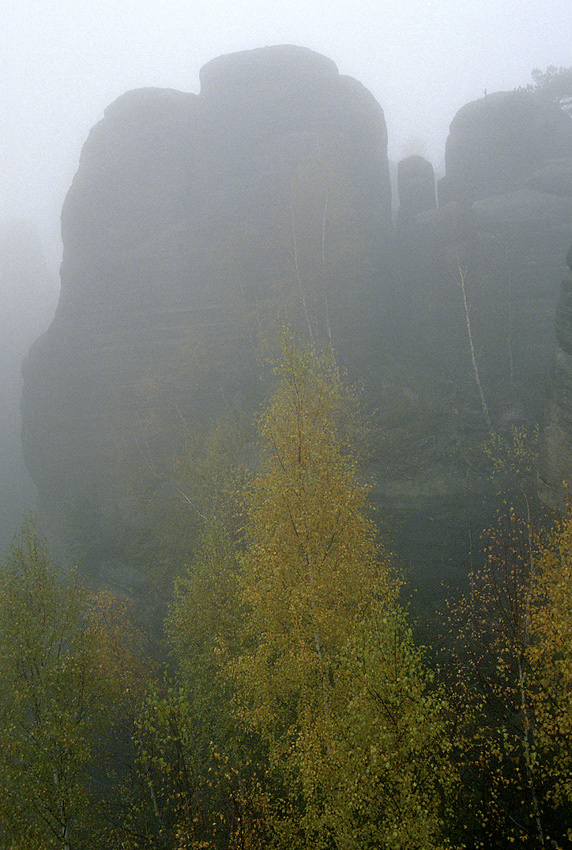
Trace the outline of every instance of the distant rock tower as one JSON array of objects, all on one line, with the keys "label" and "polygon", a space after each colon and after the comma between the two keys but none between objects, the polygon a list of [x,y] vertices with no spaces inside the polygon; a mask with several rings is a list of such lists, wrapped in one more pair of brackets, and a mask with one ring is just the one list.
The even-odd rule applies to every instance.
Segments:
[{"label": "distant rock tower", "polygon": [[458,111],[451,123],[446,146],[446,174],[447,200],[469,203],[480,199],[521,189],[529,178],[549,161],[570,157],[572,149],[572,123],[569,117],[553,103],[540,99],[533,93],[525,91],[495,92],[467,104]]},{"label": "distant rock tower", "polygon": [[399,161],[397,178],[399,201],[399,209],[397,222],[398,226],[405,226],[419,214],[436,208],[436,195],[434,170],[432,164],[420,155],[413,155]]}]

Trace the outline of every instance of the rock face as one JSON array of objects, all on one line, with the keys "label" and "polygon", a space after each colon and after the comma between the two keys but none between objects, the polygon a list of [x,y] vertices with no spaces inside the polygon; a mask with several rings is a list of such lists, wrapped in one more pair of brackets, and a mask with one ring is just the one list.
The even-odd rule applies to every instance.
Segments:
[{"label": "rock face", "polygon": [[61,296],[54,323],[33,349],[26,364],[23,409],[23,437],[26,462],[44,501],[64,529],[79,504],[99,523],[98,534],[112,542],[120,525],[139,522],[124,482],[144,469],[158,477],[169,468],[185,427],[195,428],[227,408],[253,410],[260,393],[255,380],[260,354],[276,334],[276,319],[287,319],[309,336],[324,340],[330,336],[342,351],[353,337],[357,361],[369,358],[375,318],[382,306],[391,231],[386,129],[382,111],[369,92],[355,80],[339,75],[333,62],[306,49],[282,46],[219,57],[202,68],[200,95],[151,88],[129,92],[110,106],[88,137],[62,212],[63,260],[61,271]]},{"label": "rock face", "polygon": [[546,426],[543,433],[542,450],[539,467],[539,489],[542,499],[550,506],[561,510],[566,507],[569,494],[569,486],[572,482],[572,248],[568,253],[567,259],[569,270],[561,285],[560,296],[556,310],[556,349],[549,389],[546,414]]},{"label": "rock face", "polygon": [[[435,572],[458,569],[475,528],[484,527],[494,516],[496,491],[481,447],[493,431],[510,435],[511,425],[535,425],[543,413],[548,370],[554,354],[554,309],[564,256],[572,237],[572,119],[526,92],[498,93],[464,106],[452,122],[437,209],[432,166],[420,157],[409,157],[399,167],[400,210],[395,238],[391,222],[385,122],[380,106],[357,81],[340,75],[332,61],[304,49],[284,46],[219,57],[202,68],[200,95],[156,89],[130,92],[111,105],[86,142],[62,214],[63,251],[61,300],[49,331],[34,346],[26,364],[23,403],[23,440],[26,462],[54,525],[71,539],[88,533],[98,542],[98,576],[136,593],[139,577],[135,541],[163,520],[162,508],[173,496],[172,466],[182,444],[205,431],[224,411],[250,423],[264,390],[262,361],[275,342],[277,322],[286,320],[308,339],[333,342],[341,363],[365,384],[364,409],[374,417],[377,437],[368,468],[377,482],[374,496],[405,560],[429,586]],[[568,281],[558,327],[558,369],[553,386],[543,474],[549,486],[572,467],[567,451],[572,376],[567,325],[572,282]],[[157,516],[141,511],[141,493]],[[200,456],[190,475],[202,475]]]},{"label": "rock face", "polygon": [[543,391],[554,346],[554,311],[565,253],[572,234],[572,196],[569,191],[572,162],[572,119],[555,106],[525,91],[495,93],[463,107],[452,121],[446,148],[446,175],[440,187],[440,209],[416,215],[403,239],[398,267],[411,287],[410,316],[431,329],[435,356],[451,359],[451,336],[467,336],[467,316],[462,309],[455,317],[454,303],[458,306],[462,271],[468,311],[480,370],[494,423],[500,424],[508,408],[524,410],[530,419],[538,421],[544,402]]},{"label": "rock face", "polygon": [[[474,202],[472,208],[478,232],[488,235],[492,245],[502,245],[511,268],[510,286],[513,303],[511,322],[520,329],[521,394],[526,393],[528,411],[536,421],[545,420],[539,466],[539,495],[551,507],[565,508],[567,492],[562,483],[572,481],[572,280],[569,272],[562,283],[554,324],[554,307],[558,297],[557,282],[561,279],[565,254],[572,237],[572,119],[555,105],[528,92],[517,91],[490,96],[463,107],[452,123],[447,148],[447,192],[460,203]],[[548,403],[540,391],[549,383]],[[553,375],[548,382],[551,361]]]},{"label": "rock face", "polygon": [[[566,251],[572,239],[572,197],[569,193],[569,170],[572,159],[572,120],[561,111],[525,92],[494,94],[463,107],[453,119],[447,144],[446,174],[439,186],[439,208],[416,214],[398,233],[397,271],[402,295],[398,325],[408,367],[403,379],[408,397],[395,456],[405,441],[409,446],[407,458],[418,458],[414,467],[392,481],[380,479],[378,501],[401,512],[405,540],[409,531],[411,561],[429,573],[440,560],[450,558],[456,542],[460,560],[463,550],[462,534],[469,538],[468,516],[475,527],[491,521],[495,510],[495,488],[481,448],[493,430],[510,440],[512,426],[534,428],[544,418],[547,383],[555,347],[554,314]],[[540,493],[552,505],[556,500],[548,492],[553,483],[572,473],[572,425],[569,442],[565,445],[572,389],[572,373],[563,368],[567,355],[560,342],[550,408],[542,475],[548,483]],[[419,428],[411,427],[418,416]]]},{"label": "rock face", "polygon": [[435,174],[432,164],[423,157],[418,155],[412,155],[398,163],[397,181],[399,200],[399,210],[397,222],[399,226],[405,226],[418,215],[429,210],[436,208]]},{"label": "rock face", "polygon": [[461,107],[451,124],[446,147],[446,173],[448,198],[468,202],[520,189],[527,179],[550,161],[570,157],[572,149],[572,123],[567,115],[554,104],[526,91],[497,92]]}]

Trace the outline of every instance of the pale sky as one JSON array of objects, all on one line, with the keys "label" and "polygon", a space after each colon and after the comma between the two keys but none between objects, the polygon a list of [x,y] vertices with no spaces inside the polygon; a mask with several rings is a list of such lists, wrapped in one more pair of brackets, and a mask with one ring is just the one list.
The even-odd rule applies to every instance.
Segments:
[{"label": "pale sky", "polygon": [[59,216],[63,200],[77,167],[80,151],[91,127],[100,119],[106,106],[128,89],[152,86],[199,92],[199,67],[221,54],[273,44],[299,44],[334,59],[341,73],[358,78],[373,94],[384,110],[388,127],[390,157],[397,160],[410,151],[412,138],[438,169],[442,166],[448,126],[459,108],[485,93],[527,85],[534,67],[572,66],[572,0],[25,0],[23,0],[0,0],[0,219],[25,218],[38,224],[50,262],[55,265],[59,258]]}]

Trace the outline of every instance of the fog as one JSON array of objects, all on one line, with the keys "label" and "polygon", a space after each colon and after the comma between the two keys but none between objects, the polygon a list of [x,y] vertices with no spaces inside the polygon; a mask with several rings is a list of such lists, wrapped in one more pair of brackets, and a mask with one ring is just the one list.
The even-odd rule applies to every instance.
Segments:
[{"label": "fog", "polygon": [[[553,538],[537,533],[570,505],[572,473],[572,119],[549,87],[526,92],[533,68],[570,67],[571,0],[248,0],[0,0],[0,620],[0,706],[0,847],[51,846],[113,850],[126,847],[275,847],[359,846],[545,846],[570,846],[570,749],[561,730],[572,727],[572,667],[561,664],[572,629],[570,600],[563,591],[572,554],[572,515]],[[65,250],[58,296],[61,204]],[[445,140],[457,110],[474,101],[452,125],[443,180]],[[391,206],[391,173],[399,184],[399,200]],[[380,103],[390,136],[388,168]]]},{"label": "fog", "polygon": [[441,170],[448,125],[459,107],[484,93],[527,85],[532,68],[571,64],[569,34],[572,23],[571,0],[471,0],[464,4],[452,0],[363,0],[358,4],[345,0],[292,0],[278,4],[263,0],[215,0],[210,3],[170,0],[5,0],[0,10],[0,28],[2,32],[0,107],[2,118],[0,219],[28,219],[39,228],[50,268],[56,269],[60,257],[59,216],[63,199],[76,170],[82,143],[109,103],[129,89],[148,86],[169,87],[197,93],[200,66],[218,55],[270,44],[291,43],[306,46],[335,60],[341,73],[356,77],[370,90],[385,110],[392,160],[412,152],[424,153]]},{"label": "fog", "polygon": [[0,372],[2,376],[0,389],[0,552],[10,543],[25,511],[33,505],[33,488],[25,470],[21,449],[20,434],[21,363],[30,345],[47,327],[55,307],[56,293],[56,280],[47,269],[37,229],[25,222],[17,221],[0,225]]}]

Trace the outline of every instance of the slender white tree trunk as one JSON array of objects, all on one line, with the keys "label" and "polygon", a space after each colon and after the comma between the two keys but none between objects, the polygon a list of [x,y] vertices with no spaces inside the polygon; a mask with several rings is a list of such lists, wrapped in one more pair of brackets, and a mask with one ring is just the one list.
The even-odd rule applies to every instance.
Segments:
[{"label": "slender white tree trunk", "polygon": [[488,428],[491,429],[492,425],[490,416],[482,385],[476,356],[471,324],[470,317],[470,309],[467,297],[466,285],[467,269],[462,266],[459,256],[457,254],[459,279],[463,300],[466,327],[472,365],[475,382],[478,390],[484,417]]}]

